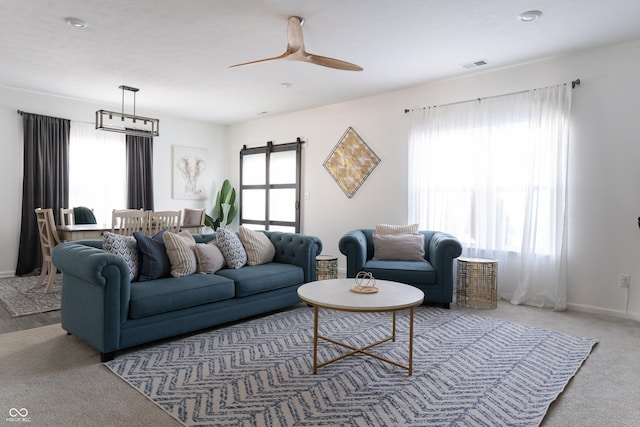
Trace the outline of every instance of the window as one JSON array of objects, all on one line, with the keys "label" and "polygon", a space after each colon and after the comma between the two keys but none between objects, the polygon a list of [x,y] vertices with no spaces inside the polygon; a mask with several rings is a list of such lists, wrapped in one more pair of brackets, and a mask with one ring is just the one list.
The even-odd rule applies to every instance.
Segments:
[{"label": "window", "polygon": [[500,261],[500,296],[513,302],[562,308],[566,305],[566,239],[568,143],[571,96],[571,89],[567,84],[491,98],[429,108],[412,112],[412,126],[409,143],[409,169],[408,178],[409,222],[418,222],[422,229],[443,231],[457,236],[464,248],[464,255],[495,258]]},{"label": "window", "polygon": [[255,229],[289,232],[300,232],[300,187],[301,165],[301,149],[302,141],[298,138],[297,142],[275,145],[270,142],[265,147],[248,148],[244,146],[240,153],[240,225]]},{"label": "window", "polygon": [[93,124],[71,122],[69,146],[69,207],[85,206],[93,210],[98,224],[110,224],[113,208],[124,208],[126,204],[126,164],[125,135],[117,133],[97,131]]}]

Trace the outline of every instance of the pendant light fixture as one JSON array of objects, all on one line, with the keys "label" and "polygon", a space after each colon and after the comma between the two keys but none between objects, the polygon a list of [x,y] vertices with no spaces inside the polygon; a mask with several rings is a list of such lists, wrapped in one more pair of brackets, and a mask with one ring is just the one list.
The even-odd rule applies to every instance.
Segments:
[{"label": "pendant light fixture", "polygon": [[[150,137],[159,136],[159,120],[147,117],[137,116],[135,112],[135,105],[136,93],[140,89],[128,86],[122,85],[118,87],[122,90],[122,108],[121,112],[117,112],[104,110],[100,110],[96,111],[96,129],[108,131],[124,133],[128,135],[146,136]],[[133,114],[126,114],[124,110],[124,105],[125,91],[133,92]]]}]

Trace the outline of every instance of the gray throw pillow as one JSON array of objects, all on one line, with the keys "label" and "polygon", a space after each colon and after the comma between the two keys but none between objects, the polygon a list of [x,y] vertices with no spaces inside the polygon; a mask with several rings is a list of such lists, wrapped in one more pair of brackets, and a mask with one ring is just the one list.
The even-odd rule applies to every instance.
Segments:
[{"label": "gray throw pillow", "polygon": [[215,240],[206,243],[197,243],[196,246],[195,251],[197,262],[197,272],[200,273],[212,274],[221,269],[225,266],[225,259]]},{"label": "gray throw pillow", "polygon": [[374,251],[373,260],[393,260],[416,261],[425,261],[424,256],[424,234],[410,234],[388,235],[373,233]]}]

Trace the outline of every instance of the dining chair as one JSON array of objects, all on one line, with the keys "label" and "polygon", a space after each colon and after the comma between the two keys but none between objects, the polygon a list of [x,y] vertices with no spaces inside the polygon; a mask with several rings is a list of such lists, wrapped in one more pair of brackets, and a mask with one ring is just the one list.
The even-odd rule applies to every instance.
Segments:
[{"label": "dining chair", "polygon": [[60,208],[60,225],[64,226],[67,225],[74,225],[74,209],[72,208]]},{"label": "dining chair", "polygon": [[141,232],[145,231],[147,215],[149,215],[144,210],[126,209],[117,210],[115,208],[112,212],[112,232],[117,234],[130,236],[136,231]]},{"label": "dining chair", "polygon": [[41,272],[36,287],[42,287],[46,276],[48,275],[47,285],[44,292],[49,293],[55,280],[57,269],[52,260],[52,252],[54,247],[60,243],[55,224],[53,213],[53,209],[45,209],[37,208],[35,211],[39,232],[42,256],[42,263]]},{"label": "dining chair", "polygon": [[146,235],[152,236],[164,229],[171,232],[177,233],[180,231],[181,221],[181,211],[147,211],[148,216],[146,222]]},{"label": "dining chair", "polygon": [[193,228],[191,233],[202,233],[204,228],[205,222],[205,209],[195,209],[185,208],[182,219],[182,226],[201,226],[198,228]]}]

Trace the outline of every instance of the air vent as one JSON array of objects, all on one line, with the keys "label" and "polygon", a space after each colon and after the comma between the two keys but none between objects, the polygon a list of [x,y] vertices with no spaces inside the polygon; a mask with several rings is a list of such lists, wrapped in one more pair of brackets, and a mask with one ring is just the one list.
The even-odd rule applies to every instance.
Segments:
[{"label": "air vent", "polygon": [[483,59],[479,60],[463,64],[462,63],[462,67],[466,69],[470,69],[485,66],[489,64],[489,62]]}]

